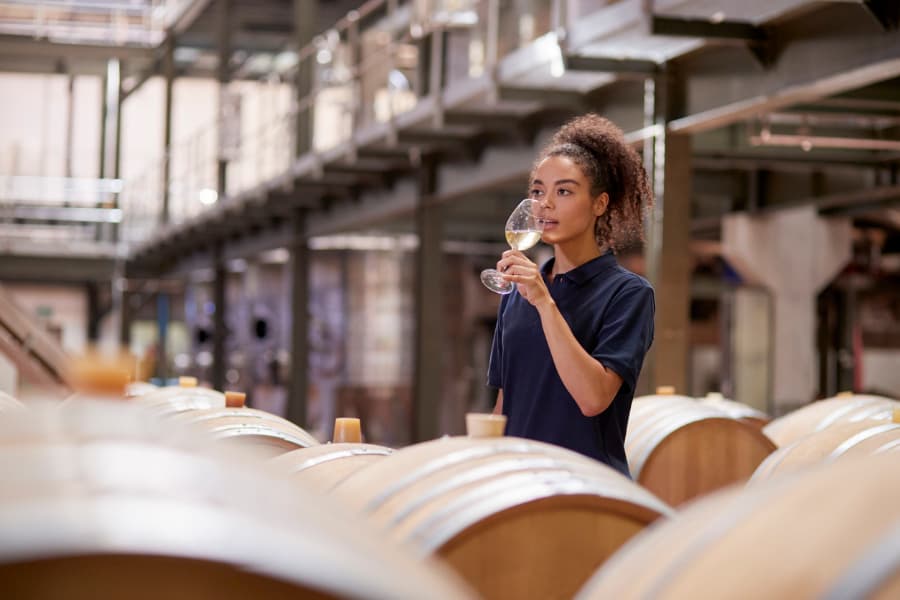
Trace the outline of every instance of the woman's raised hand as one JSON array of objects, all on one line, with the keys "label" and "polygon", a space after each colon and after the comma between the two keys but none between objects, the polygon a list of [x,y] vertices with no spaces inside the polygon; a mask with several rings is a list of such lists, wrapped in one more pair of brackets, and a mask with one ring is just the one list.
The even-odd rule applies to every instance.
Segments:
[{"label": "woman's raised hand", "polygon": [[516,284],[518,292],[531,304],[537,308],[546,302],[553,302],[538,266],[520,251],[512,250],[506,250],[497,264],[497,270],[501,272],[504,279]]}]

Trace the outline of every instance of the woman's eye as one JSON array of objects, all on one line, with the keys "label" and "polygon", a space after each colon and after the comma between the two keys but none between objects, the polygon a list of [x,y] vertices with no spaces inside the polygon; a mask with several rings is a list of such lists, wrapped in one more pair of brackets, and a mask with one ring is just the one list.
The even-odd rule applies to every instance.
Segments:
[{"label": "woman's eye", "polygon": [[534,198],[540,196],[542,192],[541,190],[537,189],[532,189],[530,192],[530,196]]},{"label": "woman's eye", "polygon": [[569,195],[571,192],[572,191],[562,188],[560,189],[559,189],[557,193],[562,196]]}]

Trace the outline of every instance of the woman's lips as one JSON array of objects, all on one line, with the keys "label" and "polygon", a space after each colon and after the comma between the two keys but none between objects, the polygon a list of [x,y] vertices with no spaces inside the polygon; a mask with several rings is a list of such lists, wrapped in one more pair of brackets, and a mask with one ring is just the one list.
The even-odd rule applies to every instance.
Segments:
[{"label": "woman's lips", "polygon": [[558,223],[557,221],[548,219],[542,219],[541,222],[544,231],[554,228]]}]

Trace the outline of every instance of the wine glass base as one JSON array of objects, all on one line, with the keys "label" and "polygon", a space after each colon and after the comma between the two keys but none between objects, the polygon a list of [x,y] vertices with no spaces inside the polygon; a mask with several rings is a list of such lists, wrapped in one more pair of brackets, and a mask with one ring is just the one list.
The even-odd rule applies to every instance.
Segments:
[{"label": "wine glass base", "polygon": [[515,286],[510,282],[503,279],[501,273],[495,269],[487,269],[481,272],[481,280],[485,287],[498,294],[508,294],[512,292]]}]

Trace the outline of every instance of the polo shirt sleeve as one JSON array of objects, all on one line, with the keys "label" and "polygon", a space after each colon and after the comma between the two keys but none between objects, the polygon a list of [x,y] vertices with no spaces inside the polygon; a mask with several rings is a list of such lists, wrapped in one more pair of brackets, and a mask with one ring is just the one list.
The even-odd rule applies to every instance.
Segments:
[{"label": "polo shirt sleeve", "polygon": [[652,286],[641,280],[635,280],[625,285],[620,291],[615,294],[604,312],[596,347],[592,349],[591,355],[607,368],[611,369],[622,378],[624,384],[633,391],[646,353],[653,341],[654,329],[655,299]]},{"label": "polo shirt sleeve", "polygon": [[498,311],[498,316],[493,338],[489,362],[487,386],[495,388],[502,388],[501,366],[502,360],[502,351],[503,314],[507,299],[506,295],[501,301]]}]

